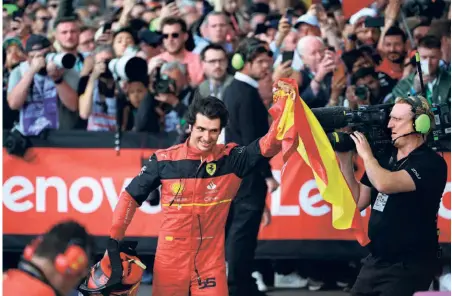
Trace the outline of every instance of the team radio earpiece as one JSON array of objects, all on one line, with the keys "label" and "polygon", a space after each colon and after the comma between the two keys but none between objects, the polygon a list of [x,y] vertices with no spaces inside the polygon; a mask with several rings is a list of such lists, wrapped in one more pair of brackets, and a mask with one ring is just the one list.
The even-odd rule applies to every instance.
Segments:
[{"label": "team radio earpiece", "polygon": [[[82,273],[87,270],[89,263],[88,256],[84,249],[82,248],[82,244],[76,240],[71,240],[63,253],[58,254],[54,262],[54,266],[57,271],[62,274],[69,275],[78,275]],[[39,246],[43,239],[42,237],[38,237],[29,244],[25,249],[23,254],[23,258],[28,261],[30,261],[34,255],[37,248]]]},{"label": "team radio earpiece", "polygon": [[409,97],[407,98],[410,103],[412,107],[412,111],[415,115],[413,125],[414,130],[418,133],[425,135],[426,133],[427,135],[431,128],[431,120],[429,116],[425,113],[417,115],[417,111],[419,107],[421,110],[425,110],[423,103],[419,97],[415,96],[408,96]]}]

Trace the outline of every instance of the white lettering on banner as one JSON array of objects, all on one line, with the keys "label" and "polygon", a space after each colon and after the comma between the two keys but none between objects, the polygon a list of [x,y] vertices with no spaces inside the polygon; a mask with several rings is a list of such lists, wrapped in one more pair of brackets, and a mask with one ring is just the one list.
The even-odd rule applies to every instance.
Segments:
[{"label": "white lettering on banner", "polygon": [[[281,205],[281,186],[279,186],[277,190],[274,191],[271,195],[271,212],[272,216],[298,216],[300,215],[300,211],[299,206],[295,205]],[[273,175],[273,176],[278,183],[281,183],[281,171],[272,171]]]},{"label": "white lettering on banner", "polygon": [[115,208],[117,204],[119,195],[128,185],[131,182],[132,178],[126,178],[123,183],[123,185],[120,191],[121,192],[116,192],[116,190],[112,178],[104,177],[101,178],[101,183],[103,187],[108,201],[111,209]]},{"label": "white lettering on banner", "polygon": [[319,207],[315,207],[314,205],[319,202],[323,200],[322,196],[318,193],[312,196],[309,196],[309,193],[313,190],[318,188],[314,179],[311,179],[303,184],[300,190],[299,195],[299,201],[302,208],[306,213],[312,216],[321,216],[327,214],[331,210],[330,206],[325,204]]},{"label": "white lettering on banner", "polygon": [[449,182],[448,181],[445,187],[445,190],[443,194],[443,198],[441,199],[440,206],[439,210],[438,215],[444,218],[445,219],[450,220],[451,218],[451,209],[447,209],[444,205],[444,201],[443,200],[444,197],[448,192],[450,195],[451,191],[451,183]]},{"label": "white lettering on banner", "polygon": [[[59,177],[36,177],[36,186],[30,180],[23,176],[13,176],[6,180],[3,186],[3,203],[5,207],[14,212],[25,212],[33,209],[34,205],[31,200],[19,201],[35,193],[36,212],[46,212],[47,189],[54,188],[56,191],[57,211],[61,213],[68,213],[68,193],[69,195],[69,203],[75,210],[81,213],[92,213],[96,211],[101,207],[104,197],[104,192],[111,210],[115,208],[118,201],[119,194],[117,193],[113,182],[113,178],[109,177],[102,177],[100,182],[94,178],[90,177],[82,177],[77,179],[70,185],[69,190],[65,181]],[[161,205],[153,206],[147,203],[144,203],[139,209],[146,214],[158,214],[161,210]],[[90,189],[92,194],[90,202],[82,202],[80,199],[80,191],[84,188]],[[125,178],[120,192],[122,192],[132,180],[132,178]],[[20,186],[20,189],[15,188]]]},{"label": "white lettering on banner", "polygon": [[[91,177],[81,177],[75,180],[69,187],[63,179],[57,176],[47,177],[36,177],[35,185],[27,178],[23,176],[13,176],[6,180],[3,185],[3,203],[5,207],[11,211],[19,213],[31,210],[36,206],[36,212],[46,213],[47,209],[46,204],[47,190],[53,187],[56,191],[57,211],[61,213],[66,213],[69,211],[68,206],[68,196],[71,207],[81,213],[93,213],[99,209],[104,201],[104,193],[111,210],[113,211],[117,204],[119,194],[115,188],[113,177],[101,177],[100,181]],[[323,199],[319,193],[310,196],[311,191],[317,188],[315,179],[307,180],[301,187],[298,195],[299,205],[281,205],[281,192],[280,188],[272,193],[271,202],[271,212],[273,216],[300,216],[300,208],[309,215],[314,216],[321,216],[330,212],[332,208],[328,205],[314,206]],[[161,212],[161,205],[152,206],[148,203],[143,203],[139,210],[146,214],[156,214]],[[451,210],[445,206],[445,202],[442,198],[439,210],[438,215],[444,219],[451,220]],[[80,199],[80,191],[84,188],[88,189],[92,191],[92,196],[90,202],[82,202]],[[132,180],[132,178],[125,178],[120,192],[122,192]],[[273,172],[273,176],[279,183],[281,180],[281,174],[279,170]],[[446,185],[443,197],[451,192],[451,184],[449,181]],[[22,200],[36,192],[35,204],[30,200]],[[361,216],[365,216],[368,212],[366,208],[365,210],[361,211]]]},{"label": "white lettering on banner", "polygon": [[[33,184],[26,178],[22,176],[17,176],[9,179],[4,183],[3,188],[3,202],[6,207],[10,210],[16,212],[25,212],[33,208],[33,203],[30,201],[17,202],[20,200],[34,192]],[[13,188],[20,185],[21,189],[14,192],[12,192]]]},{"label": "white lettering on banner", "polygon": [[[103,199],[103,195],[102,188],[98,181],[93,178],[89,177],[83,177],[78,179],[74,182],[70,188],[69,193],[69,199],[73,207],[78,211],[82,213],[90,213],[94,212],[101,206]],[[87,203],[82,202],[80,199],[80,192],[83,187],[89,188],[93,193],[91,201]]]},{"label": "white lettering on banner", "polygon": [[67,187],[65,181],[59,177],[54,176],[49,178],[39,177],[36,178],[36,212],[40,212],[44,213],[46,210],[46,193],[47,189],[51,187],[55,188],[57,195],[57,211],[62,213],[64,212],[68,212]]}]

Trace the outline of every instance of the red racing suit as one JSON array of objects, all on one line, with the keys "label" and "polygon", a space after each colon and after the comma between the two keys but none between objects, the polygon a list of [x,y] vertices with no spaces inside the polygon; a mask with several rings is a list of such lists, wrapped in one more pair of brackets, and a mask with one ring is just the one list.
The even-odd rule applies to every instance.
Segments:
[{"label": "red racing suit", "polygon": [[252,171],[259,162],[277,154],[281,148],[281,142],[276,139],[276,127],[274,123],[266,135],[246,146],[239,147],[235,144],[216,145],[211,153],[204,158],[186,143],[174,146],[164,150],[158,150],[150,159],[121,195],[113,216],[113,225],[111,229],[111,237],[118,240],[122,239],[135,211],[147,198],[150,192],[161,185],[161,201],[163,216],[160,229],[154,267],[152,296],[178,296],[195,295],[228,296],[228,291],[225,264],[224,244],[225,236],[225,225],[230,205],[238,190],[243,177]]},{"label": "red racing suit", "polygon": [[62,295],[57,292],[48,284],[44,281],[30,274],[18,269],[12,269],[5,272],[3,276],[3,295],[16,295],[39,296],[58,296]]}]

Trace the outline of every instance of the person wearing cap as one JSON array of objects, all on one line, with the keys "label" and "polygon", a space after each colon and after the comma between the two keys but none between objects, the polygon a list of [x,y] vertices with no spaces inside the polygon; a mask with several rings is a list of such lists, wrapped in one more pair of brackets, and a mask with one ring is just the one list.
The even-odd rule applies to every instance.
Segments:
[{"label": "person wearing cap", "polygon": [[[4,71],[5,69],[9,73],[17,66],[26,59],[26,58],[22,44],[20,39],[12,37],[8,38],[6,38],[3,42],[3,50],[5,54],[4,65]],[[4,73],[5,76],[5,70],[3,73]]]},{"label": "person wearing cap", "polygon": [[141,51],[145,54],[146,58],[148,61],[152,58],[162,53],[163,49],[162,47],[163,41],[163,37],[160,33],[156,32],[153,32],[149,30],[143,30],[139,33],[140,47]]},{"label": "person wearing cap", "polygon": [[38,135],[43,129],[69,129],[73,128],[71,120],[73,112],[75,114],[78,107],[78,98],[77,94],[68,82],[69,77],[67,74],[70,70],[59,69],[52,61],[47,62],[45,57],[51,50],[51,44],[49,40],[43,36],[39,35],[31,35],[26,44],[27,61],[23,62],[11,72],[8,84],[8,95],[7,100],[11,109],[16,110],[20,110],[19,127],[21,131],[24,135]]},{"label": "person wearing cap", "polygon": [[320,25],[318,21],[317,17],[310,14],[304,14],[298,18],[294,26],[298,33],[298,39],[300,39],[304,37],[305,36],[321,36]]},{"label": "person wearing cap", "polygon": [[376,17],[377,15],[374,9],[364,8],[359,11],[350,17],[349,21],[349,25],[344,29],[344,37],[346,40],[346,44],[345,46],[346,50],[350,50],[358,46],[367,45],[376,48],[380,37],[380,30],[377,28],[368,28],[364,26],[365,19],[369,17]]}]

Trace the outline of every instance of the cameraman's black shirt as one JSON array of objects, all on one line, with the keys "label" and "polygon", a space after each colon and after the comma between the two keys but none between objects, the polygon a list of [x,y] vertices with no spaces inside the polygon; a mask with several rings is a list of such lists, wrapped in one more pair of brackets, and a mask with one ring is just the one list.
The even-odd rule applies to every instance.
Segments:
[{"label": "cameraman's black shirt", "polygon": [[379,162],[381,166],[391,171],[407,170],[416,185],[416,191],[391,194],[387,195],[379,192],[372,186],[366,174],[361,178],[361,183],[372,188],[371,197],[371,213],[369,223],[369,237],[371,241],[369,247],[373,256],[389,260],[413,259],[420,258],[431,259],[435,258],[438,245],[437,224],[437,214],[447,180],[447,164],[443,158],[424,144],[413,151],[406,157],[396,162],[396,153]]}]

